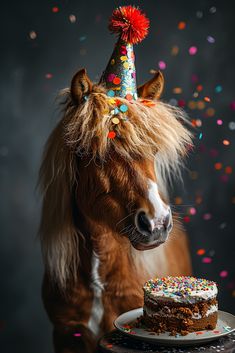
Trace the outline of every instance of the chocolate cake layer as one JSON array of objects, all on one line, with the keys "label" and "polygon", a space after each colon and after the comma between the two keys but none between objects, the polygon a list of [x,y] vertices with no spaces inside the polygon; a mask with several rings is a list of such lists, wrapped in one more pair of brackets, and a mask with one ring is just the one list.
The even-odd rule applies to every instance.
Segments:
[{"label": "chocolate cake layer", "polygon": [[211,330],[216,327],[217,319],[217,312],[213,313],[206,317],[199,319],[186,318],[182,319],[174,317],[169,317],[163,316],[157,317],[149,317],[144,311],[143,319],[143,323],[152,331],[157,333],[161,333],[167,331],[171,332],[171,335],[175,335],[176,333],[180,333],[181,335],[185,335],[191,332],[205,330]]}]

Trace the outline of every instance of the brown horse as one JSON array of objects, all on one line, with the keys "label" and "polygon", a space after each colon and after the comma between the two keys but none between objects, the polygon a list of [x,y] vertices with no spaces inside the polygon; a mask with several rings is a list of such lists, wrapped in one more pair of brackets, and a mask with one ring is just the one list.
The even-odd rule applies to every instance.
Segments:
[{"label": "brown horse", "polygon": [[[42,247],[45,263],[45,275],[43,285],[43,299],[46,310],[54,327],[54,344],[56,353],[94,352],[97,339],[101,334],[113,329],[113,321],[119,314],[143,305],[142,287],[144,282],[154,276],[177,275],[191,275],[191,265],[186,235],[175,216],[171,214],[167,192],[170,173],[178,174],[182,159],[191,145],[191,135],[186,126],[187,122],[181,110],[159,101],[164,82],[162,74],[158,72],[151,80],[138,89],[139,100],[130,102],[123,98],[109,98],[104,87],[92,83],[83,68],[74,76],[70,89],[63,90],[64,102],[64,116],[51,135],[47,144],[41,169],[40,178],[44,198],[40,231]],[[116,107],[125,106],[125,112],[120,111],[114,116]]]}]

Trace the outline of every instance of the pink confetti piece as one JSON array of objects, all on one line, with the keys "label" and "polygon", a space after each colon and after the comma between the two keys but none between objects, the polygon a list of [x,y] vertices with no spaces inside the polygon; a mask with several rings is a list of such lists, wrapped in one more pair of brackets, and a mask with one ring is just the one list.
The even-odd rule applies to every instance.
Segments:
[{"label": "pink confetti piece", "polygon": [[48,73],[45,75],[46,79],[50,79],[54,76],[50,73]]},{"label": "pink confetti piece", "polygon": [[212,262],[212,259],[209,257],[204,257],[202,260],[202,262],[208,264]]},{"label": "pink confetti piece", "polygon": [[235,110],[235,101],[234,101],[230,103],[230,108],[231,110]]},{"label": "pink confetti piece", "polygon": [[191,55],[195,55],[196,54],[198,50],[196,46],[191,46],[189,49],[189,54]]},{"label": "pink confetti piece", "polygon": [[165,70],[167,65],[166,64],[164,61],[160,61],[159,60],[158,65],[161,70]]},{"label": "pink confetti piece", "polygon": [[189,212],[191,215],[195,215],[196,213],[196,209],[193,207],[192,206],[189,210]]},{"label": "pink confetti piece", "polygon": [[223,269],[220,273],[220,277],[224,278],[228,276],[228,271],[224,270]]},{"label": "pink confetti piece", "polygon": [[73,336],[76,337],[81,337],[82,336],[81,333],[74,333]]},{"label": "pink confetti piece", "polygon": [[203,219],[206,220],[210,220],[212,217],[213,216],[209,213],[207,213],[203,215]]}]

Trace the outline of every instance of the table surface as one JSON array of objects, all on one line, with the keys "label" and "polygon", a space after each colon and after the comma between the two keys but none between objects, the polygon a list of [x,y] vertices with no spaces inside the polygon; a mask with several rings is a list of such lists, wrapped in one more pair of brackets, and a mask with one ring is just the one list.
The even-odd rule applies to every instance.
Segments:
[{"label": "table surface", "polygon": [[187,353],[197,353],[195,352],[214,353],[220,352],[227,353],[235,353],[235,332],[232,333],[217,340],[208,343],[204,345],[199,345],[183,347],[174,347],[158,345],[142,341],[133,338],[129,338],[116,330],[107,334],[100,340],[99,345],[99,352],[106,353]]}]

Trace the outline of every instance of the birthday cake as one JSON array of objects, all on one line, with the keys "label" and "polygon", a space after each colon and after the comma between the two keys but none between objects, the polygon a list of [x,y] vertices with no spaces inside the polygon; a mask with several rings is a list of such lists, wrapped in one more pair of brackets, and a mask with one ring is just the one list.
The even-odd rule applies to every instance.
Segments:
[{"label": "birthday cake", "polygon": [[169,276],[168,277],[158,278],[148,280],[143,287],[144,293],[143,322],[148,328],[155,332],[160,333],[167,331],[174,335],[178,333],[185,335],[190,332],[212,329],[216,327],[218,311],[217,292],[218,294],[217,286],[215,282],[204,279],[186,276],[175,277]]}]

